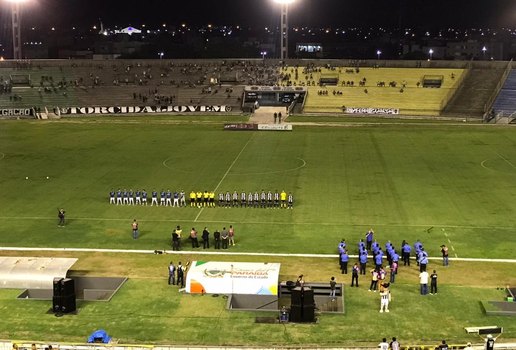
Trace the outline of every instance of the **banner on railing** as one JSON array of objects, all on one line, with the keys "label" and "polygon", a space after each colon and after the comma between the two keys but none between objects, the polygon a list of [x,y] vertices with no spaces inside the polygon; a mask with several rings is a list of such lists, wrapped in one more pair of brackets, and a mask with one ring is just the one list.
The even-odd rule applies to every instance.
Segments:
[{"label": "banner on railing", "polygon": [[292,131],[293,129],[292,124],[258,124],[258,130],[267,131]]},{"label": "banner on railing", "polygon": [[399,114],[399,109],[395,108],[374,108],[368,107],[370,108],[356,107],[344,107],[343,109],[345,113],[350,114],[388,114],[395,115]]},{"label": "banner on railing", "polygon": [[4,108],[0,109],[0,116],[5,117],[21,117],[34,116],[34,109],[30,108]]},{"label": "banner on railing", "polygon": [[242,123],[235,123],[231,124],[224,124],[224,130],[240,131],[244,130],[249,131],[253,131],[257,130],[262,131],[292,131],[293,129],[292,124],[264,124]]},{"label": "banner on railing", "polygon": [[60,108],[61,114],[66,115],[83,114],[81,115],[96,114],[143,114],[166,113],[222,113],[231,111],[231,106],[221,105],[180,105],[176,106],[124,106],[102,107],[66,107]]}]

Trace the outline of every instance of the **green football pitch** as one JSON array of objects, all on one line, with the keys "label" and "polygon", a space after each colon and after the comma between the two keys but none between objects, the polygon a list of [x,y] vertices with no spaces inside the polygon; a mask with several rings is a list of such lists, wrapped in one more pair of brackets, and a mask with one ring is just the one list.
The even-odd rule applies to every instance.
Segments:
[{"label": "green football pitch", "polygon": [[[222,130],[223,118],[144,118],[66,119],[51,122],[17,121],[0,121],[0,247],[25,247],[147,249],[170,249],[170,235],[175,225],[181,225],[187,233],[194,226],[200,233],[206,225],[211,231],[230,225],[235,226],[237,246],[231,248],[232,252],[336,254],[336,244],[345,237],[354,255],[357,242],[371,227],[382,246],[388,239],[398,247],[404,238],[411,243],[419,238],[431,256],[438,257],[441,243],[450,246],[450,257],[468,258],[513,259],[516,246],[516,129],[464,124],[405,123],[385,125],[350,123],[329,126],[295,125],[292,132],[239,132]],[[512,266],[496,265],[500,273],[492,273],[481,263],[457,263],[457,274],[475,270],[477,275],[455,276],[449,271],[448,287],[450,298],[435,300],[428,305],[411,292],[418,282],[415,271],[400,280],[396,302],[405,299],[408,306],[389,319],[376,321],[377,300],[360,291],[345,297],[349,312],[344,316],[328,316],[318,325],[290,325],[288,331],[267,325],[253,325],[253,315],[246,313],[226,314],[221,300],[171,296],[157,276],[165,274],[169,257],[161,256],[151,262],[144,260],[150,269],[122,270],[133,278],[106,307],[86,302],[76,319],[64,321],[69,327],[56,333],[56,339],[81,340],[81,335],[101,327],[115,329],[122,340],[196,344],[367,344],[385,336],[401,334],[412,341],[434,341],[446,337],[460,341],[468,340],[461,329],[472,322],[504,325],[509,337],[516,338],[515,321],[505,318],[485,318],[478,304],[479,300],[502,298],[505,294],[490,287],[516,283]],[[109,191],[123,189],[169,190],[230,192],[287,191],[294,195],[294,209],[236,208],[177,208],[149,206],[118,206],[109,204]],[[39,302],[13,301],[14,291],[1,291],[0,306],[15,309],[20,321],[0,321],[9,331],[0,332],[0,337],[43,339],[46,328],[57,328],[55,319],[32,317],[49,305]],[[285,279],[314,268],[322,282],[338,271],[333,260],[285,258]],[[167,297],[161,306],[151,305],[143,312],[139,301],[146,294],[149,284],[155,291],[155,298]],[[240,326],[243,333],[231,330],[226,337],[213,335],[213,314],[222,327]],[[80,267],[95,275],[95,269],[109,276],[110,269],[98,261]],[[441,329],[430,331],[415,313],[427,314],[428,322],[443,323]],[[140,239],[131,240],[131,222],[136,218],[140,226]],[[66,228],[58,228],[57,208],[66,209]],[[186,334],[177,337],[168,327],[184,325]],[[184,305],[193,300],[200,303],[202,310]],[[87,261],[92,255],[72,254]],[[106,326],[99,323],[96,314],[105,319]],[[171,314],[162,318],[162,309]],[[122,255],[128,261],[136,258]]]}]

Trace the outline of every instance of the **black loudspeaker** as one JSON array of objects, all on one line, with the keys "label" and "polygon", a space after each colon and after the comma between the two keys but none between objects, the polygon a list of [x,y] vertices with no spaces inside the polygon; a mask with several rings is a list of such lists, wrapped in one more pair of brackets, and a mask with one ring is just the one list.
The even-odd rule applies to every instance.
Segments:
[{"label": "black loudspeaker", "polygon": [[63,295],[62,294],[62,287],[61,280],[62,282],[63,278],[56,277],[58,278],[54,278],[53,283],[53,295],[54,297]]},{"label": "black loudspeaker", "polygon": [[303,322],[302,317],[302,306],[300,305],[292,304],[290,310],[290,321],[293,322]]},{"label": "black loudspeaker", "polygon": [[75,294],[71,294],[71,295],[64,296],[62,297],[62,301],[61,312],[64,313],[68,313],[75,312],[76,310],[76,298]]},{"label": "black loudspeaker", "polygon": [[304,287],[303,290],[302,295],[303,305],[313,305],[314,303],[314,293],[312,289],[308,287]]},{"label": "black loudspeaker", "polygon": [[53,300],[52,311],[55,313],[60,313],[61,311],[62,300],[62,296],[53,296]]},{"label": "black loudspeaker", "polygon": [[301,287],[296,287],[291,290],[291,304],[300,305],[302,304],[302,292]]},{"label": "black loudspeaker", "polygon": [[73,279],[69,278],[66,278],[61,280],[61,295],[66,296],[73,294],[75,294],[75,284]]},{"label": "black loudspeaker", "polygon": [[76,311],[76,298],[75,294],[70,294],[72,295],[62,296],[54,296],[53,299],[53,304],[52,309],[54,313],[70,313]]},{"label": "black loudspeaker", "polygon": [[302,322],[314,322],[315,320],[315,305],[313,304],[304,304],[302,307]]}]

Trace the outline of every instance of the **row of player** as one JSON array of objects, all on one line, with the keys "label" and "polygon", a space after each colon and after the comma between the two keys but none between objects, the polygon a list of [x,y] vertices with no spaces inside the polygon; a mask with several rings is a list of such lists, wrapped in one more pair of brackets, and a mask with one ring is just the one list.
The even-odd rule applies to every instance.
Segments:
[{"label": "row of player", "polygon": [[[251,192],[247,193],[243,191],[239,194],[236,190],[232,194],[228,191],[225,193],[222,192],[218,194],[218,206],[227,207],[250,207],[287,208],[292,209],[293,205],[293,197],[292,193],[281,192],[275,191],[274,193],[270,191],[266,192],[262,189],[261,193],[255,192]],[[110,204],[121,205],[147,205],[147,199],[148,195],[146,190],[120,190],[115,191],[113,190],[109,192],[109,200]],[[186,195],[183,190],[171,192],[162,190],[159,194],[156,190],[151,192],[151,206],[156,205],[178,207],[186,207]],[[191,191],[189,197],[191,207],[215,207],[215,192],[210,192],[206,191],[202,192]]]}]

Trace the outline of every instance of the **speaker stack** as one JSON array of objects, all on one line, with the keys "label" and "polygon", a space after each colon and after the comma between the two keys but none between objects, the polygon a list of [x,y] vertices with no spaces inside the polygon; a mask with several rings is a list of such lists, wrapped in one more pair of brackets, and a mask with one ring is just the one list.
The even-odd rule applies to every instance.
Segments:
[{"label": "speaker stack", "polygon": [[308,287],[297,287],[292,289],[291,294],[291,302],[290,317],[290,321],[295,322],[315,322],[315,308],[314,295],[313,291]]},{"label": "speaker stack", "polygon": [[76,305],[75,284],[73,279],[69,278],[54,278],[53,285],[53,302],[52,309],[55,314],[60,314],[71,313],[76,311]]}]

